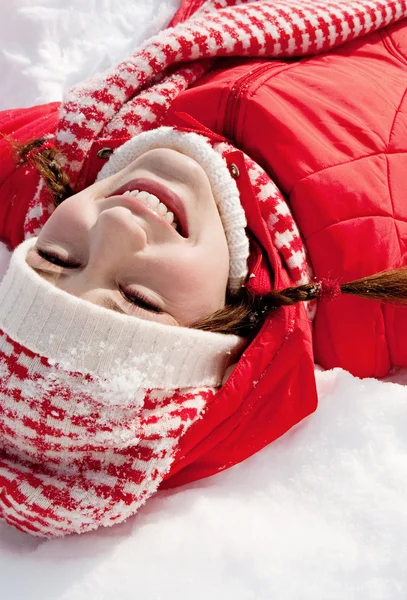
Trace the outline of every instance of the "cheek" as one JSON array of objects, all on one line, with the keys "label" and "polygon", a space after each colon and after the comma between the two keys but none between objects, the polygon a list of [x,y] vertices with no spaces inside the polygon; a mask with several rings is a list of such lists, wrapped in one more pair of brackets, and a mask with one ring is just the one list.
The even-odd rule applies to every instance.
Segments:
[{"label": "cheek", "polygon": [[210,283],[212,290],[219,288],[221,294],[225,293],[227,284],[229,271],[229,255],[227,246],[213,246],[195,247],[179,252],[166,260],[168,267],[165,271],[169,275],[168,280],[170,280],[172,274],[172,284],[174,284],[173,278],[176,277],[177,281],[184,287],[192,287],[197,290],[206,288]]},{"label": "cheek", "polygon": [[220,225],[217,232],[213,226],[201,245],[197,254],[196,267],[201,276],[208,280],[213,284],[213,288],[220,287],[225,294],[229,275],[230,261],[229,251],[227,241],[222,227]]},{"label": "cheek", "polygon": [[187,321],[191,322],[206,317],[224,306],[228,280],[229,268],[229,257],[227,248],[221,253],[213,248],[200,249],[192,248],[189,253],[186,249],[183,254],[165,261],[166,265],[162,272],[162,279],[163,291],[167,301],[176,309],[182,308],[182,317]]},{"label": "cheek", "polygon": [[83,242],[84,237],[88,232],[94,221],[94,214],[91,206],[80,197],[75,196],[66,200],[60,205],[55,210],[42,229],[39,235],[39,240],[48,244],[57,243],[62,244],[66,243],[75,244],[75,242]]}]

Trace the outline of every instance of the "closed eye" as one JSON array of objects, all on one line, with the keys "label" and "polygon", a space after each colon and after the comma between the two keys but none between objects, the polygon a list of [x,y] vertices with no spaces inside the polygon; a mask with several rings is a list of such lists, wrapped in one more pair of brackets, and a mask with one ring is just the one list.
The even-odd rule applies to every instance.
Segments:
[{"label": "closed eye", "polygon": [[[120,289],[120,291],[124,299],[129,303],[136,306],[141,309],[158,314],[163,312],[162,310],[153,304],[146,298],[142,295],[138,293],[130,292]],[[72,269],[80,267],[80,264],[76,263],[67,259],[63,259],[55,253],[37,248],[36,250],[40,258],[54,265],[68,269]]]},{"label": "closed eye", "polygon": [[80,267],[80,264],[74,262],[68,259],[63,259],[56,254],[49,251],[45,251],[39,248],[36,248],[36,252],[41,258],[49,263],[68,269],[72,269]]},{"label": "closed eye", "polygon": [[[174,326],[179,326],[177,320],[164,310],[153,302],[138,290],[124,288],[118,283],[117,290],[122,298],[122,302],[118,299],[108,296],[98,296],[97,300],[92,302],[103,307],[120,313],[126,315],[140,317]],[[82,268],[83,264],[75,263],[72,260],[63,258],[54,252],[35,247],[27,254],[27,263],[35,272],[58,288],[59,286],[58,281],[61,275],[61,269],[69,269]]]},{"label": "closed eye", "polygon": [[135,294],[134,292],[127,292],[121,288],[120,290],[122,295],[126,301],[132,304],[137,306],[142,309],[159,314],[163,312],[162,310],[153,304],[146,298],[139,293]]}]

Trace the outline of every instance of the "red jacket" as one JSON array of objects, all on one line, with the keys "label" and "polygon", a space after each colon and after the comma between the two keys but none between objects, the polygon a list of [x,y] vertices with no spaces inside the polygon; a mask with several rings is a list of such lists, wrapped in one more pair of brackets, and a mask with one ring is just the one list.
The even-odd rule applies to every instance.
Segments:
[{"label": "red jacket", "polygon": [[[187,112],[213,130],[233,140],[236,146],[250,155],[270,173],[288,199],[303,236],[317,277],[333,277],[346,281],[406,263],[407,227],[407,203],[403,203],[404,173],[407,169],[406,137],[407,27],[401,23],[317,57],[289,61],[238,59],[220,59],[206,76],[175,100],[165,122],[172,125],[178,111]],[[244,353],[231,377],[216,395],[204,418],[193,425],[184,437],[164,487],[176,485],[211,475],[243,460],[287,431],[316,408],[316,393],[313,369],[314,360],[327,368],[340,366],[359,376],[384,376],[392,365],[407,366],[407,310],[344,296],[333,302],[320,302],[312,332],[302,304],[279,310],[266,323]],[[0,237],[13,247],[23,238],[22,226],[28,201],[33,196],[38,178],[29,166],[14,169],[7,140],[0,141]],[[0,130],[22,140],[37,137],[55,130],[58,104],[21,111],[8,111],[0,116]],[[257,206],[246,206],[249,226],[269,255],[276,287],[281,288],[291,283],[275,249],[270,246],[259,219]],[[86,184],[92,183],[103,162],[96,154],[102,146],[119,144],[105,139],[94,143],[88,159]]]},{"label": "red jacket", "polygon": [[[211,129],[228,137],[266,169],[287,197],[306,244],[316,276],[337,278],[343,282],[407,264],[407,208],[404,173],[407,169],[407,146],[406,125],[407,25],[403,22],[318,57],[290,61],[261,60],[225,62],[173,102],[172,111],[187,111]],[[386,375],[391,365],[407,365],[407,310],[345,296],[332,303],[320,303],[314,325],[313,342],[315,361],[326,368],[339,366],[361,377]]]}]

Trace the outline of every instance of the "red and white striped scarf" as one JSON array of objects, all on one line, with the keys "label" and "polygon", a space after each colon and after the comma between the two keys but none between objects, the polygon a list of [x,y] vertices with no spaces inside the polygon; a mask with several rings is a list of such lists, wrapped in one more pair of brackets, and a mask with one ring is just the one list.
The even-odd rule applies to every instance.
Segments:
[{"label": "red and white striped scarf", "polygon": [[27,533],[42,537],[52,537],[84,532],[123,521],[136,512],[157,489],[172,463],[180,438],[200,416],[217,389],[208,387],[167,390],[137,389],[136,379],[127,382],[119,378],[116,383],[81,373],[66,370],[15,342],[0,330],[0,519]]}]

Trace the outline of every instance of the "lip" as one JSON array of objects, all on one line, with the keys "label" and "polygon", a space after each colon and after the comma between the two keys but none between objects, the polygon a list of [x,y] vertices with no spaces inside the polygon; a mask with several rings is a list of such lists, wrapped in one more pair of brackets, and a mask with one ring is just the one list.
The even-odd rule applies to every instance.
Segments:
[{"label": "lip", "polygon": [[127,191],[132,191],[136,189],[140,191],[144,191],[155,195],[174,215],[179,227],[179,231],[177,231],[164,219],[143,201],[139,200],[135,197],[123,196],[127,199],[132,199],[137,202],[137,206],[142,205],[148,208],[149,212],[158,216],[170,226],[173,231],[185,238],[189,236],[188,229],[188,222],[185,207],[180,197],[174,192],[159,182],[145,178],[137,178],[127,182],[116,190],[110,196],[122,196]]}]

